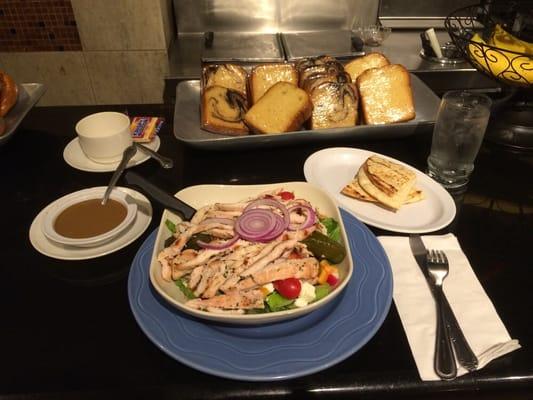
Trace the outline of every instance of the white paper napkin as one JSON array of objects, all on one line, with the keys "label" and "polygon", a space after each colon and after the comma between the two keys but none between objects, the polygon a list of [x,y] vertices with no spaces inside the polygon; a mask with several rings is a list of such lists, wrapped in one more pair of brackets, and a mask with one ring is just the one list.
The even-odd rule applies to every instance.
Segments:
[{"label": "white paper napkin", "polygon": [[[441,236],[423,236],[422,239],[427,249],[439,249],[445,252],[449,261],[449,273],[444,282],[444,292],[468,343],[479,360],[478,369],[482,368],[492,360],[521,347],[518,341],[512,339],[472,269],[456,238],[452,233]],[[394,282],[393,297],[409,342],[410,347],[422,380],[440,380],[433,368],[433,361],[435,346],[436,320],[436,312],[434,300],[424,277],[410,249],[409,237],[392,237],[380,236],[379,240],[385,249],[391,264]],[[467,370],[458,365],[458,375],[467,374]]]}]

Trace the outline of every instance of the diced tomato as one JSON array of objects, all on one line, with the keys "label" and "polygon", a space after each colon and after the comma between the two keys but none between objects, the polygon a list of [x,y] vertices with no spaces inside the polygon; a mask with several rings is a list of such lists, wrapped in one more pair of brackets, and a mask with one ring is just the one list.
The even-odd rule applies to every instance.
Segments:
[{"label": "diced tomato", "polygon": [[289,200],[293,200],[295,197],[293,193],[292,192],[284,191],[277,194],[285,201]]},{"label": "diced tomato", "polygon": [[335,286],[338,282],[339,281],[338,277],[332,274],[329,274],[326,281],[330,286]]},{"label": "diced tomato", "polygon": [[295,278],[286,278],[288,279],[278,280],[273,282],[273,287],[277,290],[279,294],[288,299],[294,299],[298,297],[300,293],[301,289],[301,284],[299,280]]}]

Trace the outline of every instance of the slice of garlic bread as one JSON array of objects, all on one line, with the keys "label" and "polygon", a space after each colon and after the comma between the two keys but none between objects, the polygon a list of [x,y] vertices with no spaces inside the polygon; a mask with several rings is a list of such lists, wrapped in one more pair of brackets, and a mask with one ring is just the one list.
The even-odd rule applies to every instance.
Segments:
[{"label": "slice of garlic bread", "polygon": [[290,83],[286,82],[278,82],[267,90],[267,92],[249,109],[244,118],[246,123],[255,133],[266,134],[273,134],[298,130],[302,125],[312,114],[313,106],[309,96],[305,91]]}]

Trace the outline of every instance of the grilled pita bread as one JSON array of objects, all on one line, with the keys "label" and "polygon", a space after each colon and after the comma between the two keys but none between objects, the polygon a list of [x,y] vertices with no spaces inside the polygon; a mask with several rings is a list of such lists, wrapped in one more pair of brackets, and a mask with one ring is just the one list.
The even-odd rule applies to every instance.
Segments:
[{"label": "grilled pita bread", "polygon": [[[341,193],[345,194],[346,196],[354,198],[358,200],[377,203],[378,201],[363,190],[358,181],[358,177],[357,176],[341,190]],[[424,199],[425,197],[424,193],[419,188],[413,188],[406,199],[405,204],[415,203]]]},{"label": "grilled pita bread", "polygon": [[355,178],[342,189],[340,192],[350,197],[360,200],[370,202],[377,202],[377,200],[364,191],[360,185],[358,181],[358,177],[356,174]]},{"label": "grilled pita bread", "polygon": [[360,186],[367,194],[374,198],[380,203],[392,209],[397,210],[407,201],[408,197],[414,186],[416,180],[416,176],[414,172],[397,163],[382,158],[377,156],[371,156],[365,162],[360,169],[357,175],[357,179]]}]

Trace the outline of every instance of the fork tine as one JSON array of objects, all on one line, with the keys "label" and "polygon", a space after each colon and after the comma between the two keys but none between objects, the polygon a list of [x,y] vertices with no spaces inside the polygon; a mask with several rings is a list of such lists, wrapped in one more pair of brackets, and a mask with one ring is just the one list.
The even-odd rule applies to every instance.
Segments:
[{"label": "fork tine", "polygon": [[443,251],[441,251],[442,258],[444,263],[448,263],[448,260],[445,252]]}]

